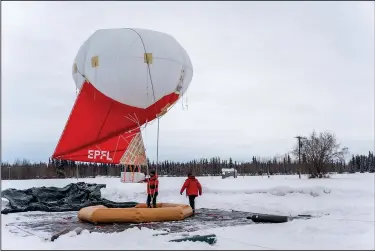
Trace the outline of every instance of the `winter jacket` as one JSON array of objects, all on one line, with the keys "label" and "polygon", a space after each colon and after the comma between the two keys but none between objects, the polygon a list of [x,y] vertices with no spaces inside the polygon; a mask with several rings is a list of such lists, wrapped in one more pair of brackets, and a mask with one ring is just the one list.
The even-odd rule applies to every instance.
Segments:
[{"label": "winter jacket", "polygon": [[146,182],[147,182],[147,194],[154,195],[157,191],[158,193],[158,183],[159,185],[158,177],[159,176],[155,175],[154,176],[150,178],[147,178],[143,181]]},{"label": "winter jacket", "polygon": [[187,196],[194,195],[198,196],[198,193],[201,197],[202,193],[202,188],[200,182],[194,177],[196,176],[189,176],[185,181],[180,191],[181,195],[183,193],[186,188],[186,194]]}]

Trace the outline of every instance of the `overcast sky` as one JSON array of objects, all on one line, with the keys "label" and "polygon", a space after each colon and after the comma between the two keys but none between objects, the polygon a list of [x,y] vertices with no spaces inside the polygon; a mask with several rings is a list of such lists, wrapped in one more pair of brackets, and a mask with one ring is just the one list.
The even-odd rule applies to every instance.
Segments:
[{"label": "overcast sky", "polygon": [[[76,96],[74,83],[71,72],[73,61],[80,46],[96,29],[129,27],[150,29],[172,34],[187,51],[194,65],[194,77],[184,100],[187,110],[180,101],[160,122],[160,158],[185,161],[195,158],[217,156],[239,160],[250,160],[253,155],[266,157],[286,153],[294,147],[296,134],[306,136],[314,130],[320,132],[326,130],[335,132],[340,141],[350,149],[351,153],[366,153],[374,148],[374,2],[111,2],[105,1],[99,2],[18,2],[8,1],[1,3],[1,65],[2,69],[1,92],[2,159],[12,162],[18,157],[34,161],[47,160],[52,154],[71,110]],[[149,159],[156,159],[156,122],[147,128],[143,135]]]}]

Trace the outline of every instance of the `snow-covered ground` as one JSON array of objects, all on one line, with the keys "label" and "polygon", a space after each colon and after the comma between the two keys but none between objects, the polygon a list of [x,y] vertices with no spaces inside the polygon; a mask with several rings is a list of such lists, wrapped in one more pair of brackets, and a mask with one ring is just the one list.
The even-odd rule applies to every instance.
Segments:
[{"label": "snow-covered ground", "polygon": [[[322,179],[310,180],[305,177],[300,180],[298,176],[244,177],[223,180],[219,177],[198,177],[203,187],[203,196],[197,199],[197,207],[240,210],[241,211],[288,215],[309,214],[319,217],[308,220],[296,220],[282,224],[253,224],[245,226],[218,228],[196,232],[190,234],[204,234],[213,233],[218,236],[218,242],[212,246],[205,243],[197,243],[188,242],[174,243],[168,242],[172,236],[153,236],[157,231],[146,229],[140,230],[136,228],[113,234],[91,233],[85,232],[80,235],[68,234],[61,237],[53,242],[44,241],[35,236],[24,237],[20,234],[11,233],[5,224],[16,220],[18,214],[2,215],[2,249],[154,249],[276,249],[374,249],[375,207],[374,182],[375,178],[374,174],[344,174],[334,176],[330,179]],[[70,183],[80,181],[107,184],[107,188],[101,190],[103,197],[115,201],[133,201],[144,202],[146,198],[144,184],[121,184],[119,178],[104,178],[100,177],[93,179],[38,180],[2,181],[2,190],[9,188],[25,189],[35,186],[53,186],[62,187]],[[158,202],[188,203],[186,197],[179,194],[179,190],[185,178],[175,178],[161,177]]]}]

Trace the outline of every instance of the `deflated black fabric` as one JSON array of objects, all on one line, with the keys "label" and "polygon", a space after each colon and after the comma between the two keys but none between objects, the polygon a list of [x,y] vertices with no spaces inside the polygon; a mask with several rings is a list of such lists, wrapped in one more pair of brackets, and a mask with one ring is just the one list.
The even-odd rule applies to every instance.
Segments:
[{"label": "deflated black fabric", "polygon": [[1,212],[3,214],[32,211],[58,212],[71,211],[77,211],[84,207],[96,205],[103,205],[110,208],[128,208],[136,206],[138,202],[116,202],[110,201],[101,197],[100,189],[107,186],[104,184],[93,184],[82,182],[77,183],[72,183],[62,188],[52,187],[36,187],[24,190],[8,189],[1,192],[1,196],[9,200],[8,208],[3,209]]}]

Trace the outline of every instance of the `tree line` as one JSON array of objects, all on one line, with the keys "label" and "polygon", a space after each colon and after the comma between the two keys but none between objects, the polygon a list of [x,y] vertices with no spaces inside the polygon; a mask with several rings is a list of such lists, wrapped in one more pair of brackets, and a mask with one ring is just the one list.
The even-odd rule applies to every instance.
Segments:
[{"label": "tree line", "polygon": [[[232,161],[232,157],[228,160],[217,157],[209,159],[205,158],[185,162],[165,161],[160,162],[158,167],[154,161],[148,161],[148,170],[157,170],[159,175],[175,177],[180,176],[186,176],[190,171],[198,176],[220,176],[222,172],[221,168],[233,168],[237,170],[239,176],[270,175],[285,175],[298,174],[300,169],[302,174],[310,174],[311,165],[304,156],[300,163],[296,160],[292,160],[291,156],[288,154],[282,157],[267,158],[253,157],[251,161],[245,162]],[[17,160],[12,164],[6,163],[1,163],[1,180],[37,179],[73,178],[75,177],[86,178],[98,176],[120,177],[121,172],[125,170],[129,171],[130,167],[122,165],[108,164],[85,163],[70,161],[49,159],[49,163],[40,162],[38,163],[32,163],[25,159],[21,160]],[[373,153],[369,151],[368,155],[356,155],[347,163],[341,160],[333,161],[325,165],[325,173],[335,172],[340,173],[369,172],[375,173],[375,158]],[[147,168],[142,166],[141,171],[147,173]]]},{"label": "tree line", "polygon": [[365,155],[357,155],[355,156],[353,155],[349,163],[349,165],[352,169],[350,171],[351,173],[358,172],[362,173],[367,172],[375,173],[375,158],[373,152],[369,152],[367,156]]},{"label": "tree line", "polygon": [[[164,161],[157,164],[148,160],[147,166],[142,166],[140,172],[147,173],[150,169],[157,171],[158,175],[171,176],[186,176],[189,172],[197,176],[221,176],[223,168],[232,168],[236,169],[238,175],[267,175],[308,174],[310,178],[320,178],[327,177],[330,172],[342,173],[367,172],[375,173],[375,161],[373,152],[369,152],[368,155],[353,155],[348,164],[345,159],[349,152],[347,147],[342,147],[338,141],[335,134],[328,132],[316,133],[314,130],[309,137],[297,136],[298,142],[291,153],[298,159],[293,161],[289,153],[282,157],[266,158],[252,157],[252,161],[242,162],[233,161],[231,157],[227,160],[216,157],[208,159],[206,158],[186,162]],[[5,163],[1,163],[1,179],[13,179],[67,178],[78,177],[83,178],[99,176],[114,176],[119,177],[123,171],[135,170],[133,166],[128,166],[112,164],[83,163],[65,160],[49,159],[49,163],[31,163],[25,159],[23,160],[16,160],[14,164]]]}]

